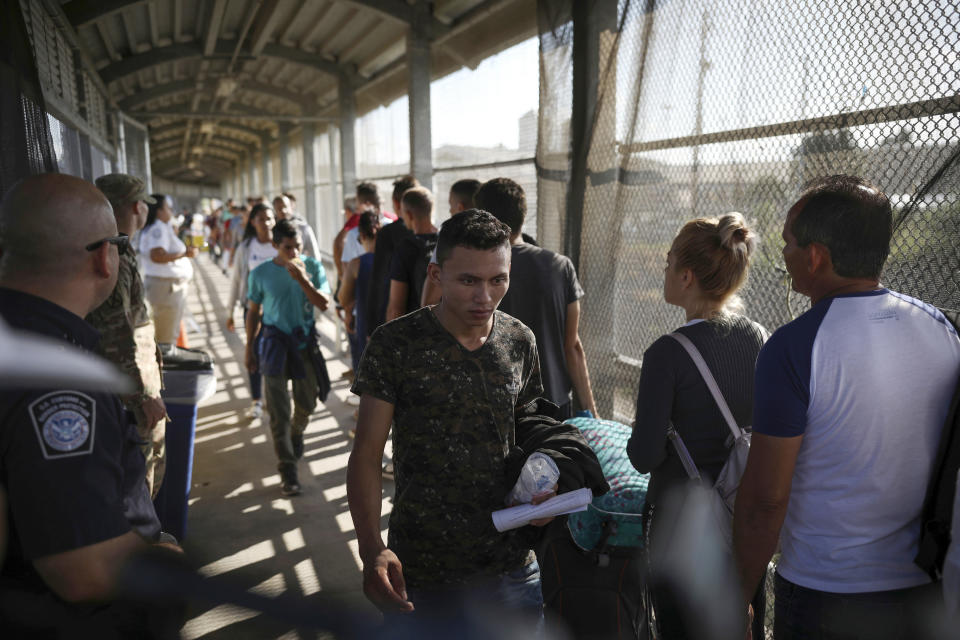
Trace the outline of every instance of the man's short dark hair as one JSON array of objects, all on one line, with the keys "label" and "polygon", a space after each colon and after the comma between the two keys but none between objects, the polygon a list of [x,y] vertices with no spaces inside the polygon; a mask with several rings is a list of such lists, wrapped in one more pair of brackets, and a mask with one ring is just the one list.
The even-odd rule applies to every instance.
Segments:
[{"label": "man's short dark hair", "polygon": [[300,237],[300,231],[297,225],[287,219],[277,220],[272,232],[272,238],[274,243],[278,245],[282,244],[283,240],[287,238],[293,238]]},{"label": "man's short dark hair", "polygon": [[377,186],[375,183],[365,181],[357,184],[356,191],[356,197],[359,204],[371,204],[379,209],[382,203]]},{"label": "man's short dark hair", "polygon": [[405,175],[400,177],[393,182],[393,187],[392,200],[399,203],[404,193],[409,189],[420,186],[420,184],[416,178],[411,175]]},{"label": "man's short dark hair", "polygon": [[478,208],[492,213],[495,217],[510,227],[512,235],[516,235],[521,232],[526,213],[526,204],[525,193],[519,184],[508,178],[496,178],[485,183],[480,187],[475,196],[475,203]]},{"label": "man's short dark hair", "polygon": [[806,185],[799,199],[801,208],[793,219],[791,230],[799,246],[804,247],[816,241],[829,249],[835,273],[841,277],[878,279],[888,255],[892,232],[892,212],[889,199],[879,188],[858,177],[843,175],[816,178]]},{"label": "man's short dark hair", "polygon": [[490,250],[501,246],[509,248],[510,238],[510,228],[489,213],[478,209],[471,209],[455,214],[443,223],[439,232],[436,250],[437,263],[442,266],[451,253],[454,247],[460,246],[472,249],[483,250]]},{"label": "man's short dark hair", "polygon": [[404,192],[401,199],[402,207],[408,210],[416,219],[429,219],[433,212],[434,201],[432,195],[429,190],[421,186],[411,188]]},{"label": "man's short dark hair", "polygon": [[479,180],[473,179],[462,179],[454,183],[449,190],[454,199],[467,209],[476,207],[475,196],[482,184]]}]

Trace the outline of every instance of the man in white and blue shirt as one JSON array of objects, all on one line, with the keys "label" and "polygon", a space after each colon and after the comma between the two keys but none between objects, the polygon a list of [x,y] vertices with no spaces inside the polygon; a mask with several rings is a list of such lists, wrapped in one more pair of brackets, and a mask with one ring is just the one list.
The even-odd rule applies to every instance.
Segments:
[{"label": "man in white and blue shirt", "polygon": [[920,513],[946,414],[960,371],[960,343],[956,330],[937,308],[882,287],[878,278],[889,251],[893,215],[886,195],[857,177],[834,176],[813,182],[789,212],[783,229],[784,259],[796,291],[811,298],[812,309],[778,330],[763,347],[757,362],[752,448],[736,504],[734,524],[735,549],[745,602],[749,602],[780,539],[782,554],[776,577],[775,638],[861,637],[865,638],[922,637],[916,605],[933,593],[928,575],[914,564],[920,533]]}]

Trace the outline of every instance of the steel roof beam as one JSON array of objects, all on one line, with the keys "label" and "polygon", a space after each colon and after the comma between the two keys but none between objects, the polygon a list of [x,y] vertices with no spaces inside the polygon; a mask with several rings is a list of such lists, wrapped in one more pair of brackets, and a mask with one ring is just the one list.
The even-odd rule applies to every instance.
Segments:
[{"label": "steel roof beam", "polygon": [[[132,112],[137,106],[165,96],[197,90],[196,82],[193,78],[163,84],[144,89],[118,101],[119,108]],[[279,98],[290,102],[299,107],[301,111],[308,112],[316,106],[316,95],[312,101],[309,95],[296,93],[274,85],[253,80],[240,80],[237,86],[237,92],[247,91]],[[208,78],[215,81],[216,77]]]},{"label": "steel roof beam", "polygon": [[208,22],[208,26],[204,40],[203,55],[208,56],[212,56],[215,52],[216,46],[225,13],[226,5],[226,0],[214,0],[210,9]]},{"label": "steel roof beam", "polygon": [[145,3],[149,0],[72,0],[63,4],[63,11],[75,28],[79,28],[101,19],[109,15]]},{"label": "steel roof beam", "polygon": [[[128,75],[134,74],[156,65],[187,59],[208,57],[213,58],[231,57],[237,41],[220,40],[216,42],[213,55],[205,57],[203,48],[197,43],[182,43],[153,49],[148,52],[127,57],[106,66],[99,73],[104,82],[108,84]],[[261,55],[280,59],[312,68],[319,72],[338,76],[343,69],[337,63],[321,59],[317,55],[296,48],[275,44],[266,44]]]},{"label": "steel roof beam", "polygon": [[260,110],[244,105],[231,105],[233,109],[246,111],[249,113],[195,113],[187,109],[165,109],[161,111],[151,111],[137,112],[130,114],[140,119],[172,118],[198,120],[236,120],[259,121],[275,123],[284,122],[290,122],[301,123],[305,122],[326,123],[334,123],[338,121],[337,117],[327,116],[307,116],[276,114],[265,114]]},{"label": "steel roof beam", "polygon": [[[351,4],[362,6],[373,10],[390,18],[408,25],[414,24],[418,19],[418,8],[402,0],[346,0]],[[429,39],[440,37],[449,31],[450,27],[434,17],[431,10],[429,22],[426,26]],[[421,3],[425,0],[417,0]]]},{"label": "steel roof beam", "polygon": [[[261,129],[256,129],[229,122],[216,123],[216,129],[244,136],[253,139],[259,139],[265,130]],[[177,133],[182,132],[186,127],[185,122],[179,122],[150,129],[150,135],[159,137],[172,132]],[[221,135],[220,137],[236,141],[237,144],[244,144],[227,135]]]},{"label": "steel roof beam", "polygon": [[257,15],[257,21],[250,37],[250,54],[257,57],[262,51],[268,39],[277,28],[279,0],[265,0],[261,6]]},{"label": "steel roof beam", "polygon": [[[208,142],[191,146],[191,150],[195,147],[200,147],[204,149],[208,149],[215,150],[222,153],[227,154],[234,158],[238,158],[243,154],[242,150],[232,147],[219,144],[214,141]],[[152,153],[160,157],[171,151],[176,151],[179,145],[179,141],[172,141],[176,144],[171,145],[169,142],[162,144],[152,146]]]}]

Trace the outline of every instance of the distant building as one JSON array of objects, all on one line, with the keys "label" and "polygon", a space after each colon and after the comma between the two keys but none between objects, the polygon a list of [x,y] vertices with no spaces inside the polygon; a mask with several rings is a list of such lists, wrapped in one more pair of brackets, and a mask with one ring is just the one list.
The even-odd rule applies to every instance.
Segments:
[{"label": "distant building", "polygon": [[536,151],[538,130],[538,119],[536,110],[530,110],[518,119],[518,149],[525,154],[534,155]]}]

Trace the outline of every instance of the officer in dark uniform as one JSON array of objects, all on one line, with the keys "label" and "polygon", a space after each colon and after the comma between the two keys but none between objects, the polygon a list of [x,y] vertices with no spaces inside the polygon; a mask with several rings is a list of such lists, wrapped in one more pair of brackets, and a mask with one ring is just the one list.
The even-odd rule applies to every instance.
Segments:
[{"label": "officer in dark uniform", "polygon": [[[0,482],[7,488],[9,547],[0,575],[0,628],[14,632],[12,637],[67,635],[71,637],[174,637],[179,623],[163,608],[118,600],[114,594],[118,571],[126,559],[160,540],[160,527],[144,479],[144,462],[135,428],[115,395],[101,391],[50,388],[38,390],[0,389]],[[109,202],[91,184],[69,176],[51,174],[26,179],[13,187],[0,205],[0,316],[12,327],[62,341],[94,353],[99,345],[99,333],[82,319],[109,296],[117,279],[118,247],[128,240],[118,233]]]}]

